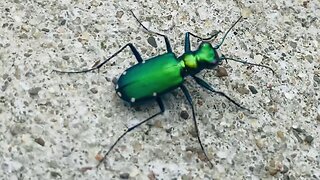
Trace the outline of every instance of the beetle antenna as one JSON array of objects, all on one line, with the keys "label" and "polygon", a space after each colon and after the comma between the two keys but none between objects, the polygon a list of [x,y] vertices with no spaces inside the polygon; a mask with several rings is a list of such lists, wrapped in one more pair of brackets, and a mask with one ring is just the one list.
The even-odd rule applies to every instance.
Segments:
[{"label": "beetle antenna", "polygon": [[274,76],[275,72],[271,67],[265,65],[252,63],[245,61],[243,61],[239,59],[235,59],[227,57],[222,57],[224,61],[225,60],[230,60],[244,64],[250,65],[263,67],[268,69],[272,71],[272,72]]},{"label": "beetle antenna", "polygon": [[236,22],[230,27],[223,37],[221,41],[215,48],[218,49],[223,43],[226,37],[231,30],[242,18],[242,16],[240,16]]}]

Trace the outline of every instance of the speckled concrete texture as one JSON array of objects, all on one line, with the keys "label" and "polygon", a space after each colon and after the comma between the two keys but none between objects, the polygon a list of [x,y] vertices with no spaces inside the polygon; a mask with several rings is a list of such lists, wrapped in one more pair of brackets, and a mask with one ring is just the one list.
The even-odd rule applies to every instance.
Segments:
[{"label": "speckled concrete texture", "polygon": [[[182,0],[126,1],[90,1],[6,0],[0,2],[0,167],[1,179],[183,179],[320,179],[320,139],[320,107],[319,103],[320,71],[320,0],[285,1],[281,0],[239,1]],[[200,36],[207,36],[218,30],[225,32],[241,14],[247,16],[231,31],[220,51],[227,56],[270,66],[276,71],[274,75],[267,69],[240,64],[232,61],[224,62],[218,70],[205,70],[198,75],[252,111],[241,110],[222,96],[208,93],[188,78],[186,82],[194,102],[202,141],[214,167],[210,168],[203,155],[196,138],[190,109],[181,91],[177,90],[164,96],[166,112],[126,136],[109,155],[105,163],[96,169],[97,162],[124,130],[159,111],[157,104],[153,103],[131,108],[117,96],[114,90],[116,80],[125,69],[136,63],[128,48],[99,71],[82,74],[61,74],[52,72],[53,69],[74,70],[89,68],[110,56],[126,43],[134,43],[144,59],[166,52],[163,38],[148,33],[142,29],[130,13],[131,8],[144,25],[151,29],[168,35],[175,53],[182,55],[184,48],[184,33],[189,31]],[[195,49],[199,43],[193,37],[192,45]],[[215,43],[222,38],[220,34]]]}]

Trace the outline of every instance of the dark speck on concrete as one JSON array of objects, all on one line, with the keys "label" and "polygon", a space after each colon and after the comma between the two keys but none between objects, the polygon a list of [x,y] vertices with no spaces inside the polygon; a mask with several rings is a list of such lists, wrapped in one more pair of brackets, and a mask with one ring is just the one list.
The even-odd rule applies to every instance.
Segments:
[{"label": "dark speck on concrete", "polygon": [[306,143],[311,144],[313,142],[314,138],[310,135],[309,135],[305,137],[305,142],[308,142]]},{"label": "dark speck on concrete", "polygon": [[153,36],[150,36],[150,38],[149,36],[147,40],[148,42],[152,47],[157,48],[158,47],[155,39]]},{"label": "dark speck on concrete", "polygon": [[129,173],[122,173],[121,175],[120,173],[120,178],[123,179],[129,179],[130,176]]},{"label": "dark speck on concrete", "polygon": [[37,138],[36,137],[35,142],[42,146],[46,145],[45,144],[45,141],[41,138]]},{"label": "dark speck on concrete", "polygon": [[252,94],[257,94],[258,92],[254,86],[250,85],[248,85],[248,87]]},{"label": "dark speck on concrete", "polygon": [[31,88],[28,92],[30,96],[37,96],[39,92],[41,89],[41,87],[33,87],[35,88]]},{"label": "dark speck on concrete", "polygon": [[184,119],[188,119],[189,115],[187,111],[185,110],[184,110],[180,112],[180,117]]}]

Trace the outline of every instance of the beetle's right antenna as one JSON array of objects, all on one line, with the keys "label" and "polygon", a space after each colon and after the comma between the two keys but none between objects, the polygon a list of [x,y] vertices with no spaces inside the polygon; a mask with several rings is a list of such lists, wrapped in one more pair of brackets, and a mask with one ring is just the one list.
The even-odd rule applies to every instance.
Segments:
[{"label": "beetle's right antenna", "polygon": [[242,16],[240,16],[236,22],[230,27],[223,37],[220,43],[216,46],[215,45],[215,49],[218,49],[223,43],[226,37],[231,30],[242,18]]}]

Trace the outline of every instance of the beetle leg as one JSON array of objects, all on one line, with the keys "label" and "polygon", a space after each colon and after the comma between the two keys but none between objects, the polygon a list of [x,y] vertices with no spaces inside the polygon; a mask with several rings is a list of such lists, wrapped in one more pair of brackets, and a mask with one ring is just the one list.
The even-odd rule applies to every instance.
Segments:
[{"label": "beetle leg", "polygon": [[250,111],[250,110],[240,105],[240,104],[236,102],[224,93],[220,91],[215,90],[206,82],[202,79],[196,76],[192,76],[197,83],[198,84],[202,87],[210,91],[218,94],[225,97],[226,98],[238,107],[246,110]]},{"label": "beetle leg", "polygon": [[215,33],[210,36],[206,38],[203,38],[190,32],[186,32],[185,35],[185,53],[191,51],[190,39],[190,35],[201,40],[202,41],[208,41],[212,39],[215,39],[221,31],[216,31]]},{"label": "beetle leg", "polygon": [[142,121],[139,123],[129,128],[119,137],[118,138],[112,145],[104,156],[99,162],[96,167],[98,168],[100,165],[100,164],[104,162],[106,158],[116,145],[125,135],[141,125],[152,119],[157,116],[161,114],[165,111],[164,105],[160,97],[157,97],[156,100],[160,108],[160,112],[157,113],[151,116],[143,121]]},{"label": "beetle leg", "polygon": [[99,69],[106,63],[116,56],[121,52],[127,47],[129,47],[131,50],[135,57],[138,62],[138,63],[142,63],[143,60],[140,54],[132,43],[129,43],[127,44],[121,48],[115,53],[107,59],[95,67],[93,68],[77,71],[67,71],[53,70],[54,72],[65,73],[84,73],[89,72],[94,70]]},{"label": "beetle leg", "polygon": [[210,164],[211,167],[213,167],[213,165],[209,159],[205,151],[200,138],[200,135],[196,119],[194,108],[191,96],[189,92],[185,86],[183,85],[180,86],[180,87],[184,94],[187,99],[188,102],[191,108],[192,112],[193,120],[197,136],[198,141],[203,152],[207,160]]},{"label": "beetle leg", "polygon": [[141,22],[135,15],[131,9],[130,11],[133,15],[134,17],[137,21],[144,29],[150,33],[152,33],[163,37],[165,41],[166,47],[168,53],[172,53],[172,49],[168,38],[166,35],[156,32],[150,30],[144,26]]}]

